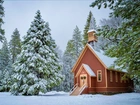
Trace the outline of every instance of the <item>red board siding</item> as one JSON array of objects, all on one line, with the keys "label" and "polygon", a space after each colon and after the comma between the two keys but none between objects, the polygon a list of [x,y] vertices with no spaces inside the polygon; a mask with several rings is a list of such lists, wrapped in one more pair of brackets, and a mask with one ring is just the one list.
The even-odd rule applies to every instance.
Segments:
[{"label": "red board siding", "polygon": [[[79,74],[78,72],[78,76],[74,78],[74,82],[76,85],[76,83],[80,84],[80,74],[87,74],[87,78],[88,88],[86,88],[83,92],[83,94],[94,93],[103,93],[116,92],[114,93],[121,92],[128,92],[129,90],[133,90],[133,81],[129,79],[129,83],[127,80],[126,82],[124,81],[121,82],[120,73],[122,72],[117,72],[117,83],[116,80],[116,75],[115,71],[112,70],[112,77],[113,81],[111,83],[110,78],[110,71],[105,69],[105,68],[102,64],[100,60],[94,55],[90,49],[86,48],[84,54],[76,66],[74,73],[74,75],[75,77],[82,64],[86,64],[92,69],[96,76],[95,77],[90,77],[89,75],[85,69],[83,68]],[[101,70],[102,74],[102,80],[101,82],[97,82],[97,71],[100,70]],[[90,83],[90,78],[91,78],[91,85],[89,85]],[[107,82],[107,86],[106,84]],[[89,87],[90,86],[92,87]]]},{"label": "red board siding", "polygon": [[91,77],[91,87],[96,87],[96,81],[97,83],[96,78],[96,77]]},{"label": "red board siding", "polygon": [[76,75],[79,69],[83,63],[89,65],[92,70],[93,70],[97,77],[97,70],[102,70],[102,82],[97,82],[97,80],[93,82],[95,83],[97,87],[105,87],[106,86],[105,77],[105,69],[103,65],[101,63],[92,52],[88,49],[87,49],[83,57],[79,63],[75,71],[75,73]]},{"label": "red board siding", "polygon": [[110,70],[107,70],[107,74],[108,78],[107,77],[108,85],[108,91],[112,91],[117,92],[115,91],[121,92],[125,92],[129,90],[130,88],[133,89],[133,81],[129,79],[130,80],[126,80],[124,81],[123,79],[121,83],[121,76],[119,75],[123,74],[121,72],[117,72],[118,80],[118,82],[116,82],[116,77],[115,72],[117,71],[112,71],[112,77],[113,81],[111,83],[110,78]]}]

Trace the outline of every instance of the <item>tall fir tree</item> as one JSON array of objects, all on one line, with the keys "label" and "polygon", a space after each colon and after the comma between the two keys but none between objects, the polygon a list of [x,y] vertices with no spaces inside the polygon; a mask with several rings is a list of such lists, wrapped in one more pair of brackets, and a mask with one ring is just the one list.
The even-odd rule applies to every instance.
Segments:
[{"label": "tall fir tree", "polygon": [[10,57],[10,53],[8,47],[7,41],[5,37],[4,36],[4,41],[2,47],[2,49],[0,51],[0,91],[9,91],[10,87],[11,79],[11,73],[12,65]]},{"label": "tall fir tree", "polygon": [[19,55],[21,51],[21,43],[20,34],[17,28],[14,30],[12,37],[11,35],[11,39],[9,43],[10,51],[12,59],[12,63],[15,63],[18,53]]},{"label": "tall fir tree", "polygon": [[[55,50],[58,56],[60,65],[62,66],[61,69],[60,74],[61,74],[63,75],[63,79],[64,81],[64,77],[63,73],[61,72],[63,72],[63,53],[61,49],[60,49],[58,45]],[[54,86],[56,87],[52,88],[52,90],[57,91],[62,91],[63,87],[62,85],[63,81],[62,81],[60,85],[58,86]]]},{"label": "tall fir tree", "polygon": [[62,86],[63,84],[63,88],[62,90],[66,91],[70,91],[70,90],[73,86],[73,74],[71,72],[72,68],[79,56],[83,48],[82,39],[81,31],[79,29],[77,25],[75,29],[74,28],[72,39],[68,41],[67,45],[66,50],[64,53],[63,58],[63,75],[65,75],[65,81],[64,79]]},{"label": "tall fir tree", "polygon": [[28,31],[26,37],[25,35],[24,40],[22,46],[22,50],[16,61],[14,65],[14,72],[15,72],[13,76],[14,78],[13,85],[11,86],[11,90],[12,94],[18,95],[20,93],[24,95],[38,95],[40,91],[41,92],[45,93],[53,87],[59,84],[61,81],[63,77],[59,74],[61,67],[58,61],[58,57],[56,52],[55,50],[56,46],[55,42],[52,38],[50,32],[49,24],[45,22],[42,18],[39,10],[38,10],[35,17],[33,22],[31,22],[31,25]]},{"label": "tall fir tree", "polygon": [[72,47],[73,47],[71,51],[72,54],[73,52],[73,57],[74,57],[76,61],[79,56],[83,48],[82,39],[81,31],[79,29],[77,25],[75,29],[74,28],[73,36],[71,42],[72,40]]},{"label": "tall fir tree", "polygon": [[73,75],[71,71],[72,68],[75,62],[75,59],[73,55],[73,50],[72,52],[73,48],[73,45],[71,40],[69,40],[67,44],[66,50],[65,51],[63,55],[63,69],[62,73],[65,77],[65,78],[61,85],[62,85],[62,90],[65,91],[70,91],[70,90],[73,86]]},{"label": "tall fir tree", "polygon": [[2,42],[3,39],[4,41],[4,33],[5,33],[3,28],[2,30],[2,24],[4,24],[4,22],[2,18],[4,17],[4,11],[3,2],[5,1],[1,0],[0,1],[0,41]]},{"label": "tall fir tree", "polygon": [[91,11],[90,11],[88,16],[84,30],[83,34],[84,32],[83,37],[83,45],[85,46],[87,44],[88,40],[88,33],[87,33],[89,29],[91,20],[92,20],[93,24],[92,24],[95,28],[95,30],[97,26],[96,25],[96,21]]}]

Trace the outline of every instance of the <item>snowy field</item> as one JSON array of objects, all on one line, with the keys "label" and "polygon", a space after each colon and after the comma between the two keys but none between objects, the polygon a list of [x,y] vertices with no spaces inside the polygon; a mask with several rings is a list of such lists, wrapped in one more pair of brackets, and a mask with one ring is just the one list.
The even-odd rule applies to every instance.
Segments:
[{"label": "snowy field", "polygon": [[13,96],[9,93],[1,92],[0,95],[0,105],[140,105],[140,93],[127,93],[112,95],[102,95],[98,94],[94,95],[85,95],[73,96],[69,96],[69,94],[64,92],[58,92],[52,91],[54,92],[50,92],[44,95],[34,96]]}]

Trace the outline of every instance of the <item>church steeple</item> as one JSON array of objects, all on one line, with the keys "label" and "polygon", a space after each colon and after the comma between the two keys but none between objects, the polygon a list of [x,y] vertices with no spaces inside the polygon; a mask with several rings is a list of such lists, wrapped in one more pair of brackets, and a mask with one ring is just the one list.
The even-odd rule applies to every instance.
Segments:
[{"label": "church steeple", "polygon": [[95,28],[96,30],[96,27],[92,16],[90,22],[89,31],[87,32],[88,34],[88,43],[92,45],[93,47],[94,45],[94,43],[97,42],[97,37],[95,36],[96,32]]},{"label": "church steeple", "polygon": [[97,37],[95,36],[96,32],[93,28],[92,30],[89,30],[88,33],[88,43],[93,42],[97,42]]}]

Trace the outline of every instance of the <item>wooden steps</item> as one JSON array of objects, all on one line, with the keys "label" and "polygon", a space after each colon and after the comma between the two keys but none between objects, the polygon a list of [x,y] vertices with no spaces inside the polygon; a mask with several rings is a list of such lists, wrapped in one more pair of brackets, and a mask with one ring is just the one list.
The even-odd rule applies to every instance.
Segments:
[{"label": "wooden steps", "polygon": [[69,94],[75,96],[79,95],[83,92],[85,88],[87,88],[86,84],[84,84],[84,85],[80,87],[77,85],[75,86],[77,87],[72,88],[72,92]]},{"label": "wooden steps", "polygon": [[77,87],[70,95],[76,96],[79,95],[80,91],[79,92],[80,88],[81,87]]}]

